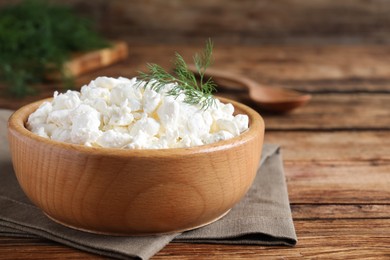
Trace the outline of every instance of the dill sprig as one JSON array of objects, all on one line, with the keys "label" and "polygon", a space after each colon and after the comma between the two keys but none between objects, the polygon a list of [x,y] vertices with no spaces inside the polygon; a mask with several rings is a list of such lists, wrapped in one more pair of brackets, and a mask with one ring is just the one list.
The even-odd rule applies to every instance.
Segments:
[{"label": "dill sprig", "polygon": [[173,75],[166,71],[160,66],[156,64],[147,64],[149,73],[140,72],[139,78],[146,83],[145,83],[144,87],[150,86],[151,89],[157,92],[161,91],[165,86],[167,84],[176,83],[166,94],[176,98],[182,94],[185,94],[184,102],[192,105],[200,104],[202,110],[214,105],[215,100],[212,94],[216,89],[216,85],[210,77],[205,82],[204,77],[206,69],[212,64],[212,56],[213,44],[210,39],[206,42],[206,46],[201,54],[195,54],[193,60],[199,76],[199,82],[193,72],[189,70],[185,61],[179,53],[175,53]]}]

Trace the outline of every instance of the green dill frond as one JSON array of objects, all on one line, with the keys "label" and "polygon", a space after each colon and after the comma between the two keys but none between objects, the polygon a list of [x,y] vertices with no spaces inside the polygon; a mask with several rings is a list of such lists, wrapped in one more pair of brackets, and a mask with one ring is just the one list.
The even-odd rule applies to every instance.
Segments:
[{"label": "green dill frond", "polygon": [[91,23],[87,20],[79,16],[67,6],[58,4],[50,3],[53,1],[41,0],[26,0],[19,3],[5,6],[0,9],[0,81],[5,82],[8,87],[8,91],[14,95],[22,97],[33,92],[35,88],[29,87],[35,84],[43,82],[48,72],[61,74],[65,86],[71,80],[63,70],[63,65],[69,58],[71,53],[87,51],[101,48],[109,46],[109,43],[94,31]]},{"label": "green dill frond", "polygon": [[212,63],[212,54],[213,44],[210,39],[206,42],[206,46],[204,50],[201,54],[195,54],[193,58],[194,63],[199,75],[199,82],[194,73],[188,69],[187,64],[184,59],[179,53],[175,53],[174,68],[174,76],[166,71],[160,66],[156,64],[147,64],[149,73],[140,72],[139,79],[145,82],[144,87],[149,87],[157,92],[164,88],[166,84],[172,83],[176,83],[166,94],[170,96],[174,96],[176,99],[180,94],[185,94],[184,102],[193,105],[199,104],[203,110],[215,105],[215,100],[212,93],[216,91],[216,85],[210,77],[204,82],[204,74],[206,70]]},{"label": "green dill frond", "polygon": [[196,67],[199,72],[203,72],[204,73],[207,68],[211,65],[212,61],[210,58],[211,56],[212,58],[213,43],[210,38],[208,41],[206,42],[206,46],[204,50],[201,54],[195,54],[194,58],[194,62]]}]

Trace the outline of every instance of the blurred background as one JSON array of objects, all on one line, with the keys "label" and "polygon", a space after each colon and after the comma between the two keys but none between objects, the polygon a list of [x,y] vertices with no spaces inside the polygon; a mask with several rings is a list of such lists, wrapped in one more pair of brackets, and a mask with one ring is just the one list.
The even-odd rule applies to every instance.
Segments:
[{"label": "blurred background", "polygon": [[[68,6],[79,16],[87,19],[103,38],[112,41],[119,41],[126,44],[126,51],[120,50],[113,53],[108,64],[102,64],[103,57],[91,57],[75,64],[74,85],[76,90],[98,76],[131,77],[146,69],[146,63],[157,63],[167,69],[172,68],[170,63],[175,51],[183,55],[186,60],[190,61],[193,54],[201,49],[208,38],[214,40],[214,66],[225,71],[240,73],[268,86],[280,86],[314,94],[319,93],[347,93],[355,92],[390,93],[389,86],[390,65],[386,58],[389,52],[387,45],[390,41],[390,1],[386,0],[255,0],[228,1],[218,0],[128,0],[94,1],[72,0],[53,0],[46,2]],[[51,96],[54,90],[63,90],[61,81],[48,81],[44,79],[43,84],[30,83],[37,91],[17,96],[7,95],[4,82],[0,83],[0,107],[14,109],[35,100]],[[226,96],[250,104],[246,93],[236,92]],[[0,8],[23,2],[15,0],[0,0]],[[15,88],[15,83],[8,84],[8,89]],[[34,44],[26,45],[21,49],[31,48]],[[60,25],[66,21],[55,22]]]},{"label": "blurred background", "polygon": [[[235,1],[213,0],[112,0],[108,1],[102,0],[89,1],[77,0],[56,0],[50,1],[72,6],[80,14],[93,20],[97,28],[105,37],[125,40],[130,43],[204,43],[205,38],[212,37],[216,43],[236,43],[249,44],[272,43],[303,43],[307,44],[342,43],[388,43],[390,39],[389,27],[390,23],[390,0],[279,0],[275,1],[265,0],[247,0]],[[19,2],[15,0],[0,0],[0,7],[6,5]]]}]

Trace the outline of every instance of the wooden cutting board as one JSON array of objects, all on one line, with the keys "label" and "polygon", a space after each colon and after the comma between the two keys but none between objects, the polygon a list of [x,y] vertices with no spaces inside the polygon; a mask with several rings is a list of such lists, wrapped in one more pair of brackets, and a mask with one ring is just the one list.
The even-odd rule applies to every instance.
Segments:
[{"label": "wooden cutting board", "polygon": [[[98,69],[104,67],[108,66],[122,60],[126,59],[128,55],[128,47],[127,43],[122,41],[113,42],[111,47],[106,48],[97,50],[85,53],[78,53],[74,54],[70,60],[64,64],[64,70],[67,75],[75,77]],[[52,80],[57,80],[61,78],[60,73],[51,73],[46,76],[47,79]]]},{"label": "wooden cutting board", "polygon": [[[76,77],[87,73],[110,65],[120,61],[126,59],[128,55],[128,44],[122,41],[112,43],[111,47],[85,53],[74,54],[70,60],[65,65],[66,70],[69,75]],[[52,96],[54,91],[58,89],[58,85],[61,81],[61,77],[60,73],[52,73],[45,76],[48,81],[57,81],[51,83],[41,84],[36,87],[38,92],[34,95],[29,95],[22,98],[18,98],[6,95],[6,90],[7,86],[4,84],[0,84],[0,108],[16,109],[21,106],[40,99]]]}]

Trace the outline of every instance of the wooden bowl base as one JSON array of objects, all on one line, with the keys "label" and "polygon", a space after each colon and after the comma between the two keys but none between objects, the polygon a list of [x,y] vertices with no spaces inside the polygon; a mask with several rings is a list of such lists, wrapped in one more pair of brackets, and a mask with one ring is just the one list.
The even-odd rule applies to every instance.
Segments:
[{"label": "wooden bowl base", "polygon": [[57,223],[66,227],[80,231],[81,231],[94,234],[106,235],[115,236],[150,236],[167,235],[177,233],[181,233],[183,232],[192,230],[206,226],[215,222],[222,218],[229,213],[231,209],[229,209],[221,215],[210,221],[197,226],[191,227],[184,229],[178,230],[174,230],[170,232],[158,233],[121,233],[103,232],[86,229],[73,226],[58,220],[43,211],[44,214],[51,220]]}]

